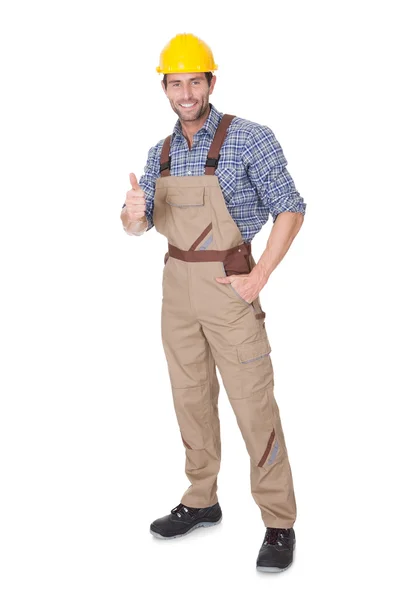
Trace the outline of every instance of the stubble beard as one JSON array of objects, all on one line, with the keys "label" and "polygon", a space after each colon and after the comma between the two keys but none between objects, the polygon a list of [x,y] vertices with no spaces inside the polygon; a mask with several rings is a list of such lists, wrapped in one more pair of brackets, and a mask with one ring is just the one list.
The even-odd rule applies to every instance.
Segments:
[{"label": "stubble beard", "polygon": [[191,115],[189,115],[179,109],[179,104],[175,105],[171,102],[171,106],[174,111],[178,116],[181,121],[186,122],[190,122],[195,121],[199,119],[204,115],[207,110],[208,106],[208,96],[198,100],[198,110]]}]

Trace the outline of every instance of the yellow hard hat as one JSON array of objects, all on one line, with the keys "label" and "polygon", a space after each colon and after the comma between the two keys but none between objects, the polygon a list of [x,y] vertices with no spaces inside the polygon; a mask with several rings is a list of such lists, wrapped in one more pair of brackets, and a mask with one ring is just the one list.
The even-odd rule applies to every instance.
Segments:
[{"label": "yellow hard hat", "polygon": [[177,35],[169,41],[160,54],[160,65],[156,69],[158,73],[178,73],[207,72],[216,70],[217,66],[214,61],[213,55],[211,50],[207,44],[199,38],[192,34],[183,33]]}]

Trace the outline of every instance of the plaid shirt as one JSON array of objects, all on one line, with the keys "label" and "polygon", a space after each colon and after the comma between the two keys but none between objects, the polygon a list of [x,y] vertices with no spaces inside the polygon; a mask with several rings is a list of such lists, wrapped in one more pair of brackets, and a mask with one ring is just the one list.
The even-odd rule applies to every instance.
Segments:
[{"label": "plaid shirt", "polygon": [[[287,162],[279,143],[270,128],[241,118],[235,117],[230,126],[221,150],[219,163],[215,173],[217,177],[229,212],[242,234],[244,241],[249,242],[267,221],[270,213],[274,222],[279,213],[286,211],[304,213],[306,205],[296,189],[293,181],[286,168]],[[204,175],[205,163],[210,146],[222,115],[210,103],[210,113],[202,128],[194,135],[192,147],[190,151],[178,120],[174,128],[171,141],[171,176],[197,176]],[[147,230],[153,227],[153,216],[155,181],[159,176],[160,158],[163,139],[149,150],[145,172],[138,183],[145,193],[146,204]]]}]

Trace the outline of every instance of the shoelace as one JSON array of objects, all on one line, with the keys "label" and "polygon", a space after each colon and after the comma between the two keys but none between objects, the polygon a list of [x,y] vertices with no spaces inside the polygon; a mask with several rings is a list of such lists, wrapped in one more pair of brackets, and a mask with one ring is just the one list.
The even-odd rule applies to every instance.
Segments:
[{"label": "shoelace", "polygon": [[274,528],[267,528],[263,544],[266,545],[277,545],[282,546],[283,544],[288,542],[290,529]]},{"label": "shoelace", "polygon": [[200,509],[189,507],[187,507],[181,503],[170,511],[173,514],[177,514],[178,517],[182,517],[182,514],[189,514],[189,516],[194,516],[197,512]]}]

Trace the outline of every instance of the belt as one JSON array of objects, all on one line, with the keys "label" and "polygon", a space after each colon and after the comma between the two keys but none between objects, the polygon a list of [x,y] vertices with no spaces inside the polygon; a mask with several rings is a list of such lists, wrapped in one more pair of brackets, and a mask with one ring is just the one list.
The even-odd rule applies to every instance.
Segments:
[{"label": "belt", "polygon": [[243,243],[235,247],[225,250],[182,250],[168,243],[168,251],[163,262],[166,262],[169,256],[183,261],[192,262],[223,262],[226,258],[226,257],[238,252],[245,256],[251,255],[251,243],[242,242]]}]

